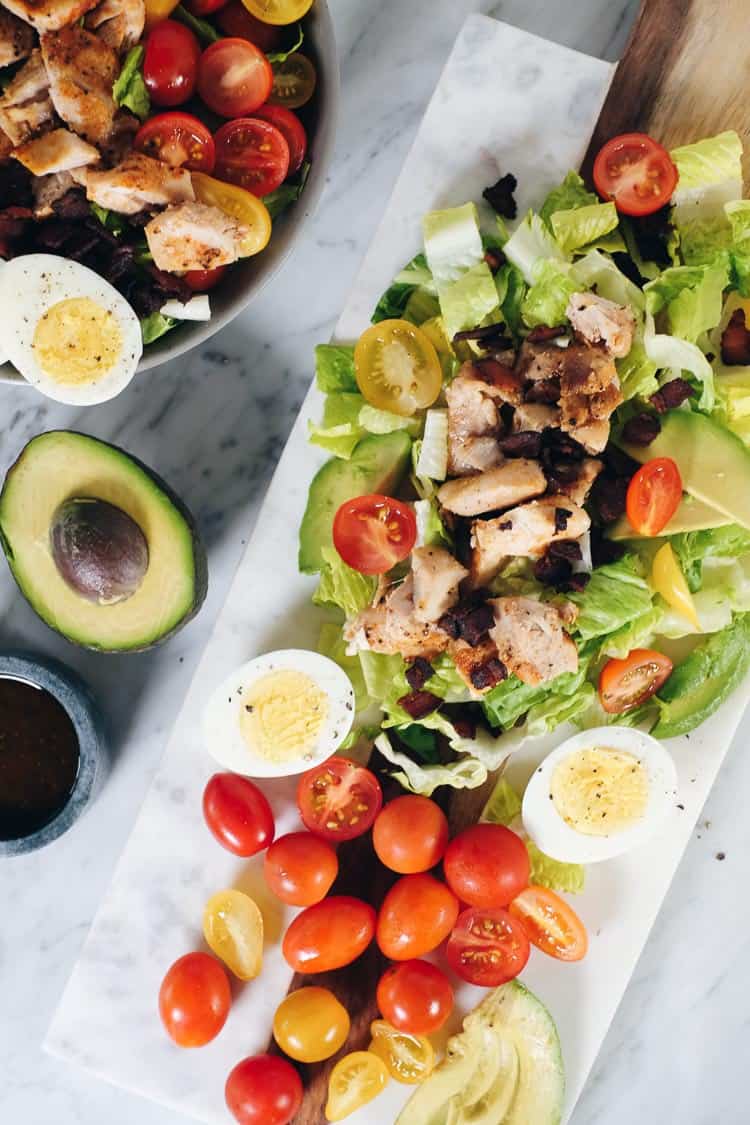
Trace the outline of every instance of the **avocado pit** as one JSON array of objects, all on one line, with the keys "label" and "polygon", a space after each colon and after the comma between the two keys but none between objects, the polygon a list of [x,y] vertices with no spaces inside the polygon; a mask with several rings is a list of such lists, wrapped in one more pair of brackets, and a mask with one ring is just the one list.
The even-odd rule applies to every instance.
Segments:
[{"label": "avocado pit", "polygon": [[50,531],[51,552],[57,570],[67,585],[86,600],[100,605],[113,604],[129,599],[140,587],[149,565],[149,550],[147,541],[140,527],[125,511],[103,500],[85,497],[68,499],[59,506],[53,516]]}]

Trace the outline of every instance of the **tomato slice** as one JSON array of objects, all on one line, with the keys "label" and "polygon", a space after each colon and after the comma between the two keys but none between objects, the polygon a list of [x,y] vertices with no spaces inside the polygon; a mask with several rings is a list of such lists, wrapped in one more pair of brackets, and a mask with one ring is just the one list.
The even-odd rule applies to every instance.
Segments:
[{"label": "tomato slice", "polygon": [[643,133],[628,133],[611,138],[602,148],[594,161],[593,176],[596,189],[602,198],[614,200],[617,210],[626,215],[641,216],[653,213],[669,203],[677,183],[678,171],[668,152],[652,138]]},{"label": "tomato slice", "polygon": [[325,1109],[325,1117],[330,1122],[337,1122],[344,1119],[379,1095],[388,1083],[389,1075],[385,1062],[377,1055],[369,1051],[356,1051],[345,1056],[334,1067],[329,1080],[328,1100]]},{"label": "tomato slice", "polygon": [[267,104],[256,110],[254,116],[268,122],[279,130],[284,137],[289,147],[290,157],[288,175],[292,175],[299,170],[305,158],[307,147],[307,137],[304,127],[296,114],[283,106]]},{"label": "tomato slice", "polygon": [[287,142],[281,132],[272,124],[256,118],[240,118],[224,124],[215,135],[217,157],[216,164],[216,174],[219,179],[233,183],[261,197],[277,189],[287,176],[290,160],[290,151]]},{"label": "tomato slice", "polygon": [[194,172],[191,177],[196,198],[199,202],[216,207],[235,218],[246,227],[248,232],[241,242],[240,249],[242,257],[255,255],[264,249],[270,239],[272,226],[268,210],[256,196],[242,188],[216,179],[200,172]]},{"label": "tomato slice", "polygon": [[302,776],[298,786],[297,801],[302,821],[311,833],[331,841],[351,840],[363,834],[371,827],[382,806],[382,792],[379,782],[372,772],[347,758],[334,756]]},{"label": "tomato slice", "polygon": [[146,37],[143,64],[143,77],[153,104],[169,107],[182,104],[193,95],[196,85],[201,48],[195,35],[191,30],[176,20],[166,19],[155,25]]},{"label": "tomato slice", "polygon": [[185,167],[190,170],[199,170],[211,174],[215,160],[215,149],[213,137],[207,127],[193,115],[181,112],[170,112],[153,116],[138,131],[134,140],[135,149],[175,167]]},{"label": "tomato slice", "polygon": [[588,948],[588,938],[584,924],[570,906],[557,894],[542,886],[530,885],[509,905],[509,912],[521,922],[531,942],[546,954],[563,961],[579,961],[585,956]]},{"label": "tomato slice", "polygon": [[244,0],[245,5],[251,15],[260,21],[274,25],[286,25],[299,20],[308,12],[312,5],[313,0]]},{"label": "tomato slice", "polygon": [[486,909],[471,908],[461,914],[449,939],[446,951],[447,960],[454,972],[465,981],[483,987],[496,987],[518,976],[527,963],[530,953],[529,939],[523,925],[504,908]]},{"label": "tomato slice", "polygon": [[369,494],[344,502],[335,514],[333,525],[333,540],[335,548],[345,563],[362,574],[375,575],[385,573],[409,555],[416,541],[417,529],[415,516],[411,506],[394,499],[376,494]]},{"label": "tomato slice", "polygon": [[271,25],[258,19],[247,10],[241,0],[229,0],[228,4],[221,8],[216,17],[216,22],[225,36],[248,39],[266,53],[272,52],[280,46],[284,35],[283,31],[280,27]]},{"label": "tomato slice", "polygon": [[411,416],[418,410],[430,406],[440,394],[443,380],[442,369],[435,347],[425,333],[408,321],[395,319],[382,321],[370,327],[359,339],[355,348],[355,368],[357,383],[362,394],[372,406],[405,416]]},{"label": "tomato slice", "polygon": [[225,38],[207,47],[202,54],[198,65],[197,82],[198,92],[207,106],[219,115],[229,118],[239,117],[253,112],[266,101],[271,91],[273,80],[273,71],[265,54],[255,45],[243,38]]},{"label": "tomato slice", "polygon": [[204,270],[193,270],[189,271],[183,275],[183,279],[186,283],[193,291],[201,293],[206,292],[212,289],[221,281],[227,270],[227,266],[219,266],[212,269]]},{"label": "tomato slice", "polygon": [[381,1058],[386,1065],[390,1075],[397,1081],[404,1084],[417,1084],[423,1082],[433,1071],[435,1064],[435,1052],[429,1039],[421,1035],[413,1035],[396,1029],[384,1020],[376,1020],[371,1023],[370,1029],[372,1040],[369,1049]]},{"label": "tomato slice", "polygon": [[262,966],[264,925],[262,915],[254,899],[237,889],[228,889],[213,895],[204,908],[203,931],[206,942],[216,956],[221,959],[237,978],[245,982],[259,976]]},{"label": "tomato slice", "polygon": [[639,706],[656,693],[668,679],[673,669],[672,661],[665,655],[655,650],[635,649],[625,659],[611,659],[604,665],[599,678],[599,695],[602,706],[609,714],[620,714]]},{"label": "tomato slice", "polygon": [[676,462],[666,456],[647,461],[633,476],[628,487],[626,498],[626,508],[628,519],[635,531],[640,535],[652,537],[658,535],[674,516],[681,502],[683,489],[681,476]]},{"label": "tomato slice", "polygon": [[272,90],[268,100],[273,104],[284,106],[289,109],[296,109],[306,104],[312,98],[317,82],[317,74],[311,61],[305,55],[294,51],[283,60],[274,64]]}]

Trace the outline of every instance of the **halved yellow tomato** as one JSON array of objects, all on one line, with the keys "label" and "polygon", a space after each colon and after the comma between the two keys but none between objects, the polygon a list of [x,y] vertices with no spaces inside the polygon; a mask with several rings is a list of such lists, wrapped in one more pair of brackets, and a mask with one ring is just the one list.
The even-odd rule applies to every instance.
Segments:
[{"label": "halved yellow tomato", "polygon": [[397,1081],[404,1084],[415,1084],[423,1082],[433,1071],[435,1064],[435,1054],[431,1043],[425,1036],[409,1034],[398,1030],[384,1020],[374,1020],[370,1028],[372,1039],[369,1049],[383,1060],[391,1076]]},{"label": "halved yellow tomato", "polygon": [[388,1070],[382,1059],[369,1051],[357,1051],[347,1055],[336,1064],[330,1076],[329,1083],[328,1100],[325,1109],[326,1118],[330,1122],[339,1122],[378,1096],[388,1083]]},{"label": "halved yellow tomato", "polygon": [[251,980],[258,976],[262,967],[264,928],[261,912],[252,898],[238,890],[228,889],[215,894],[205,905],[203,920],[203,930],[205,939],[210,948],[240,980]]},{"label": "halved yellow tomato", "polygon": [[653,587],[669,605],[693,624],[696,629],[701,629],[693,598],[684,575],[670,543],[666,542],[655,554],[652,565],[651,582]]},{"label": "halved yellow tomato", "polygon": [[145,5],[145,26],[147,30],[155,24],[168,18],[173,11],[179,4],[180,0],[146,0]]},{"label": "halved yellow tomato", "polygon": [[434,345],[419,328],[405,320],[395,319],[380,321],[365,331],[357,343],[354,357],[357,383],[362,394],[372,406],[407,417],[435,403],[442,386],[442,369]]},{"label": "halved yellow tomato", "polygon": [[285,59],[273,65],[273,84],[268,100],[269,104],[279,105],[291,110],[301,108],[312,98],[317,82],[317,75],[314,65],[306,56],[299,52],[293,52]]},{"label": "halved yellow tomato", "polygon": [[308,12],[312,5],[313,0],[241,0],[245,7],[252,15],[263,22],[275,25],[286,25],[299,20]]},{"label": "halved yellow tomato", "polygon": [[243,257],[255,255],[265,248],[270,239],[272,225],[269,213],[262,201],[245,189],[229,183],[225,183],[200,172],[193,172],[191,176],[196,198],[199,202],[216,207],[247,227],[248,233],[241,243],[240,250]]}]

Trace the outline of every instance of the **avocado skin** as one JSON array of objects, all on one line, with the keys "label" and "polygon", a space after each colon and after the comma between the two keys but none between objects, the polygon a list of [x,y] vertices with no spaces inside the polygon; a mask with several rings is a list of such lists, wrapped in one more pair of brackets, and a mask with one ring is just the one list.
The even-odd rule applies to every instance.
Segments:
[{"label": "avocado skin", "polygon": [[208,561],[205,547],[199,534],[194,516],[179,495],[153,470],[139,459],[120,447],[80,431],[68,430],[46,431],[28,441],[8,470],[0,494],[0,513],[2,509],[2,500],[7,486],[29,447],[39,438],[51,435],[68,435],[85,438],[102,446],[127,459],[143,472],[166,497],[183,520],[190,532],[194,570],[194,592],[190,611],[176,623],[172,629],[154,640],[141,645],[118,649],[81,642],[58,629],[41,614],[39,609],[28,596],[22,585],[17,579],[13,563],[13,550],[7,533],[0,520],[0,543],[19,591],[37,616],[71,643],[90,651],[139,653],[147,651],[164,643],[177,633],[195,617],[204,603],[208,589]]}]

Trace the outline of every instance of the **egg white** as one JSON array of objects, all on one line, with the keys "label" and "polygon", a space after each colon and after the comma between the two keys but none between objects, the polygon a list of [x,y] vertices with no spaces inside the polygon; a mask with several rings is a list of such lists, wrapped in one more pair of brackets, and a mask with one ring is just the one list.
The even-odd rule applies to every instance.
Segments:
[{"label": "egg white", "polygon": [[[26,380],[47,397],[66,404],[91,405],[107,401],[122,391],[135,374],[143,346],[139,320],[131,306],[116,289],[92,270],[72,260],[48,254],[31,254],[20,256],[6,263],[0,273],[0,304],[6,315],[3,331],[3,347],[7,357]],[[39,320],[54,305],[63,300],[85,296],[113,315],[122,337],[122,350],[114,364],[94,380],[82,384],[68,385],[57,382],[39,365],[32,344]]]},{"label": "egg white", "polygon": [[[558,861],[583,864],[603,861],[625,853],[643,843],[657,831],[676,804],[677,776],[674,761],[665,746],[646,733],[632,728],[612,725],[584,731],[567,740],[548,755],[531,777],[523,799],[522,818],[525,831],[541,851]],[[644,816],[631,827],[608,836],[597,837],[578,832],[563,820],[550,797],[552,776],[558,764],[571,755],[598,746],[602,746],[631,754],[642,762],[648,778],[648,800]]]},{"label": "egg white", "polygon": [[[355,709],[353,688],[347,675],[335,662],[315,652],[291,649],[277,651],[262,655],[240,666],[214,691],[204,710],[202,727],[204,742],[211,756],[224,767],[237,773],[252,777],[273,777],[288,776],[306,771],[334,754],[351,729]],[[240,722],[243,694],[253,683],[272,672],[280,669],[293,670],[308,676],[327,698],[328,713],[313,747],[306,756],[282,762],[272,761],[254,752],[242,736]]]}]

